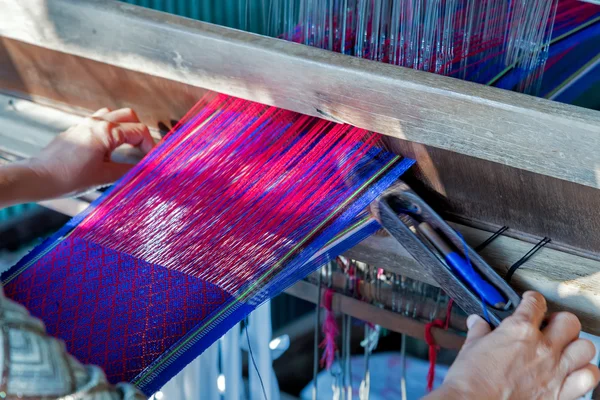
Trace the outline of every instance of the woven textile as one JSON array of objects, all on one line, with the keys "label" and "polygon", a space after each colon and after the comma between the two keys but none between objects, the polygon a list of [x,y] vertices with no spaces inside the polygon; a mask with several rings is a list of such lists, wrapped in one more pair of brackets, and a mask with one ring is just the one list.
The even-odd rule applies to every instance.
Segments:
[{"label": "woven textile", "polygon": [[80,239],[68,238],[60,243],[45,257],[19,275],[18,284],[8,285],[6,289],[8,296],[23,304],[29,305],[38,317],[46,320],[49,334],[59,337],[67,343],[69,352],[77,358],[103,366],[108,378],[115,383],[130,380],[142,371],[144,367],[160,356],[184,334],[229,300],[231,296],[215,286],[188,275],[168,270]]},{"label": "woven textile", "polygon": [[154,392],[256,307],[373,231],[371,225],[359,232],[344,232],[362,217],[364,207],[404,172],[413,162],[389,153],[380,145],[378,134],[220,95],[213,99],[204,99],[162,143],[100,200],[2,276],[7,294],[46,322],[49,333],[64,340],[69,351],[82,362],[102,366],[111,382],[131,381],[147,394]]},{"label": "woven textile", "polygon": [[30,315],[24,307],[6,298],[0,289],[0,339],[4,345],[0,347],[0,363],[4,378],[0,386],[0,397],[5,398],[104,400],[141,400],[146,398],[132,386],[122,384],[115,386],[109,385],[102,370],[95,366],[85,366],[67,353],[63,343],[47,335],[43,323]]}]

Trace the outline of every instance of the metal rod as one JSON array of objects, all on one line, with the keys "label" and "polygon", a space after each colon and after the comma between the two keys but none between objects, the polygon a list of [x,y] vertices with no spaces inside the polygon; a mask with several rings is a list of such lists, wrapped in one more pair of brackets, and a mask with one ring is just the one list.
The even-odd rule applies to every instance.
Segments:
[{"label": "metal rod", "polygon": [[400,382],[401,396],[401,400],[407,400],[406,377],[406,334],[401,334],[401,378]]},{"label": "metal rod", "polygon": [[321,289],[322,279],[322,272],[323,271],[319,270],[318,281],[318,296],[316,305],[315,320],[314,342],[313,355],[313,384],[312,399],[317,400],[317,380],[318,374],[319,354],[318,350],[319,346],[320,315],[322,293]]}]

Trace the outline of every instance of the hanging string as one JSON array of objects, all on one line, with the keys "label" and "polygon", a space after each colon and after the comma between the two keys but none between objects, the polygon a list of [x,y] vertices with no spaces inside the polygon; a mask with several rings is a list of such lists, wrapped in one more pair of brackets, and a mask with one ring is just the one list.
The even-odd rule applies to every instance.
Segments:
[{"label": "hanging string", "polygon": [[325,293],[323,306],[326,311],[326,316],[322,330],[325,337],[319,346],[324,350],[321,360],[321,367],[325,366],[326,370],[330,370],[335,360],[335,355],[337,351],[336,338],[338,336],[339,332],[336,319],[332,307],[333,295],[336,293],[331,289],[327,289]]},{"label": "hanging string", "polygon": [[401,396],[401,400],[407,400],[406,376],[406,334],[401,334],[401,379],[400,384]]},{"label": "hanging string", "polygon": [[427,391],[432,392],[435,378],[435,369],[437,358],[437,353],[440,348],[435,341],[432,331],[433,328],[436,328],[446,330],[449,328],[450,321],[453,304],[453,299],[449,299],[447,306],[445,321],[443,321],[436,319],[425,325],[425,340],[429,348],[429,369],[427,377]]},{"label": "hanging string", "polygon": [[370,395],[370,363],[371,347],[372,347],[371,340],[371,328],[369,324],[365,322],[365,338],[361,344],[364,345],[364,349],[365,371],[364,376],[359,388],[359,400],[368,400]]},{"label": "hanging string", "polygon": [[[346,314],[342,314],[342,330],[341,383],[342,388],[341,393],[341,398],[351,400],[352,396],[352,385],[351,362],[351,347],[352,317]],[[338,256],[335,261],[339,270],[345,274],[344,287],[343,293],[347,294],[352,292],[353,290],[351,274],[352,269],[351,262],[344,257]]]},{"label": "hanging string", "polygon": [[374,350],[377,348],[379,341],[382,329],[380,325],[374,325],[368,322],[365,322],[365,337],[360,344],[364,349],[365,371],[363,379],[360,384],[359,389],[359,400],[369,400],[370,396],[370,358]]},{"label": "hanging string", "polygon": [[353,399],[352,398],[352,385],[351,352],[351,346],[352,324],[352,317],[346,314],[345,319],[345,328],[346,334],[344,340],[344,347],[345,361],[344,365],[345,383],[344,381],[346,397],[349,400]]},{"label": "hanging string", "polygon": [[245,322],[246,326],[245,327],[245,331],[248,347],[248,352],[254,368],[257,374],[265,400],[269,400],[268,399],[266,391],[263,380],[261,376],[254,357],[251,345],[248,330],[249,332],[249,322],[248,317],[246,317]]},{"label": "hanging string", "polygon": [[[535,92],[541,80],[556,15],[558,0],[531,0],[527,2],[517,2],[510,0],[294,0],[289,9],[297,8],[301,11],[294,26],[290,21],[286,26],[278,29],[276,35],[285,39],[329,50],[377,61],[459,78],[481,83],[485,83],[508,68],[516,77],[515,89],[524,92]],[[291,0],[272,0],[276,3],[283,2],[284,7]],[[288,22],[292,13],[286,13]]]},{"label": "hanging string", "polygon": [[430,392],[433,390],[433,385],[435,377],[435,369],[437,358],[437,354],[439,347],[436,343],[432,333],[432,328],[439,328],[443,330],[444,324],[441,320],[437,320],[432,321],[425,326],[425,340],[429,348],[428,352],[429,356],[429,370],[427,376],[427,391]]},{"label": "hanging string", "polygon": [[454,304],[454,300],[451,298],[450,298],[447,305],[445,321],[444,328],[444,330],[448,330],[449,328],[451,316],[452,309]]}]

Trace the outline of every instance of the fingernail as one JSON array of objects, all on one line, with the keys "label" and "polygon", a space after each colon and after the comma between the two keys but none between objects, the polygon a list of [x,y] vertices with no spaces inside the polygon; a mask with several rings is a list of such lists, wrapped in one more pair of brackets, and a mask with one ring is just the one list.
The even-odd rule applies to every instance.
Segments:
[{"label": "fingernail", "polygon": [[466,323],[469,330],[471,329],[480,317],[478,315],[472,314],[467,319]]}]

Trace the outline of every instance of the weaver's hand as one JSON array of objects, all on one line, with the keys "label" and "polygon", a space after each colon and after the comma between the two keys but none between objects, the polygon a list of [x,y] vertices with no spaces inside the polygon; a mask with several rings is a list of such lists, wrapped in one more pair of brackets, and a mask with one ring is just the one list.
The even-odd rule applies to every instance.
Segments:
[{"label": "weaver's hand", "polygon": [[8,165],[0,168],[0,207],[23,202],[37,201],[79,193],[94,187],[112,183],[124,175],[133,165],[111,162],[111,153],[124,143],[137,147],[145,154],[153,148],[154,142],[147,127],[140,122],[135,112],[130,109],[121,109],[113,111],[106,108],[98,111],[78,124],[57,136],[40,154],[25,161]]},{"label": "weaver's hand", "polygon": [[554,314],[549,318],[547,326],[540,330],[547,309],[544,297],[538,293],[528,291],[514,314],[501,323],[493,332],[487,323],[478,316],[470,316],[467,323],[469,329],[466,341],[455,362],[450,369],[441,388],[429,395],[425,399],[506,399],[517,400],[550,399],[567,400],[576,399],[594,388],[600,380],[600,370],[590,363],[595,353],[594,345],[590,341],[578,338],[581,326],[577,317],[570,313],[563,312]]},{"label": "weaver's hand", "polygon": [[132,166],[128,164],[115,163],[110,160],[111,153],[122,144],[128,144],[138,147],[145,153],[149,152],[154,145],[147,126],[141,123],[133,110],[129,109],[121,109],[112,111],[106,108],[98,111],[78,125],[72,127],[58,136],[37,156],[29,160],[29,165],[40,175],[53,182],[52,197],[78,192],[97,186],[108,184],[117,180],[127,172]]}]

